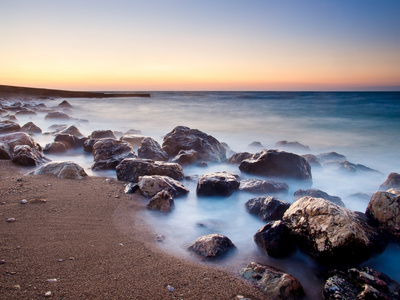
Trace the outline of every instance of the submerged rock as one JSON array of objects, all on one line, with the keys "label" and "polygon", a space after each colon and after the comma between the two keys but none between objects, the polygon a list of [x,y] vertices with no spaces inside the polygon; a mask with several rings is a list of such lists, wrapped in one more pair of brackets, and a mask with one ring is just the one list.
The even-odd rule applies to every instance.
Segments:
[{"label": "submerged rock", "polygon": [[82,133],[79,130],[76,126],[72,125],[60,131],[61,134],[69,134],[76,137],[83,137]]},{"label": "submerged rock", "polygon": [[281,220],[284,214],[291,204],[285,201],[279,199],[275,197],[270,196],[268,197],[260,197],[251,199],[246,202],[245,205],[246,208],[249,213],[259,216],[263,221]]},{"label": "submerged rock", "polygon": [[51,162],[44,165],[29,174],[37,175],[42,174],[51,174],[55,175],[60,178],[73,179],[81,179],[87,176],[88,176],[82,167],[75,163],[71,161],[68,161],[64,162]]},{"label": "submerged rock", "polygon": [[198,155],[197,151],[193,150],[180,150],[179,152],[171,161],[175,163],[178,163],[183,166],[188,165],[195,164],[198,160]]},{"label": "submerged rock", "polygon": [[219,257],[225,254],[230,250],[236,247],[229,238],[221,234],[211,234],[200,237],[187,249],[194,252],[197,254],[206,258],[214,258]]},{"label": "submerged rock", "polygon": [[129,143],[110,138],[108,139],[101,139],[96,142],[93,147],[93,151],[94,161],[92,165],[92,170],[110,169],[114,169],[120,162],[127,158],[135,158],[136,156],[132,147]]},{"label": "submerged rock", "polygon": [[347,161],[347,159],[344,155],[336,153],[337,152],[326,152],[328,153],[323,153],[316,155],[317,158],[320,163],[322,164],[328,161],[339,161],[339,162],[343,161]]},{"label": "submerged rock", "polygon": [[274,145],[278,148],[283,149],[295,150],[300,151],[307,152],[311,151],[309,146],[305,145],[302,144],[296,141],[292,142],[289,142],[285,140],[281,141],[279,141]]},{"label": "submerged rock", "polygon": [[293,200],[296,201],[301,198],[305,196],[310,196],[316,198],[322,198],[330,201],[340,206],[345,207],[345,205],[342,201],[340,197],[334,196],[332,196],[321,190],[317,189],[310,189],[302,190],[304,189],[299,189],[295,191]]},{"label": "submerged rock", "polygon": [[63,100],[59,105],[58,103],[58,107],[67,108],[72,108],[72,106],[67,100]]},{"label": "submerged rock", "polygon": [[28,133],[42,133],[42,130],[32,122],[30,122],[26,123],[26,124],[22,126],[21,130]]},{"label": "submerged rock", "polygon": [[174,205],[174,201],[171,195],[166,190],[162,190],[155,195],[154,196],[146,206],[148,209],[161,211],[161,212],[165,213],[170,212],[172,208]]},{"label": "submerged rock", "polygon": [[306,159],[306,160],[310,165],[313,168],[318,168],[322,167],[316,156],[311,154],[305,154],[300,156],[302,156],[302,157]]},{"label": "submerged rock", "polygon": [[349,173],[353,173],[368,172],[381,173],[378,171],[370,168],[360,164],[355,164],[348,161],[328,161],[322,164],[325,167],[335,168],[338,171],[343,171]]},{"label": "submerged rock", "polygon": [[109,130],[95,130],[97,131],[93,131],[89,137],[89,139],[96,139],[109,138],[116,139],[115,135],[114,135],[113,131]]},{"label": "submerged rock", "polygon": [[139,177],[138,185],[141,192],[145,197],[153,197],[158,193],[162,191],[166,191],[173,197],[179,197],[184,195],[188,193],[189,191],[182,183],[167,176],[152,175],[150,176],[143,176]]},{"label": "submerged rock", "polygon": [[217,172],[205,174],[200,177],[198,181],[197,188],[197,195],[202,196],[230,196],[234,191],[238,189],[240,184],[238,180],[239,176],[233,173],[229,172]]},{"label": "submerged rock", "polygon": [[289,186],[285,183],[277,182],[273,181],[269,181],[257,179],[251,178],[253,179],[247,179],[240,181],[240,185],[239,188],[240,190],[256,194],[287,194],[288,192]]},{"label": "submerged rock", "polygon": [[140,145],[138,149],[138,156],[139,158],[150,159],[157,161],[167,161],[168,159],[168,154],[163,150],[162,149],[159,143],[153,139],[149,137],[145,137],[147,138],[142,139],[140,143]]},{"label": "submerged rock", "polygon": [[253,154],[252,154],[248,152],[239,152],[241,153],[236,153],[232,155],[232,156],[227,159],[226,163],[231,164],[235,164],[239,165],[243,160],[251,158]]},{"label": "submerged rock", "polygon": [[61,142],[55,142],[47,144],[46,145],[43,150],[44,153],[55,154],[59,153],[63,153],[67,151],[67,148],[65,144]]},{"label": "submerged rock", "polygon": [[400,174],[396,173],[392,172],[394,173],[390,173],[385,181],[385,182],[382,183],[380,187],[380,190],[386,190],[391,188],[395,188],[400,189]]},{"label": "submerged rock", "polygon": [[45,117],[45,119],[70,119],[70,116],[65,113],[61,112],[49,112]]}]

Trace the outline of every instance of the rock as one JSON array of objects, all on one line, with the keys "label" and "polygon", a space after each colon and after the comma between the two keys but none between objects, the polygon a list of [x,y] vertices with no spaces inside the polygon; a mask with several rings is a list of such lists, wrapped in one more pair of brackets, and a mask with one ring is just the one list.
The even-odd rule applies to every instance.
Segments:
[{"label": "rock", "polygon": [[45,119],[66,119],[64,120],[70,119],[70,116],[65,113],[61,112],[49,112],[45,117]]},{"label": "rock", "polygon": [[45,174],[51,174],[55,175],[60,178],[73,179],[81,179],[88,176],[82,167],[75,163],[71,161],[64,162],[50,162],[40,167],[34,171],[28,174],[34,175]]},{"label": "rock", "polygon": [[32,122],[30,122],[26,123],[26,124],[22,126],[21,130],[28,133],[40,133],[38,134],[42,133],[42,130]]},{"label": "rock", "polygon": [[264,150],[255,154],[250,158],[242,161],[242,163],[238,166],[241,171],[246,173],[264,176],[280,177],[284,177],[301,180],[310,181],[312,177],[311,172],[311,168],[307,161],[301,156],[279,150]]},{"label": "rock", "polygon": [[12,158],[12,151],[10,147],[9,147],[7,143],[0,143],[0,159],[3,160],[11,160]]},{"label": "rock", "polygon": [[59,133],[64,134],[69,134],[76,137],[83,137],[82,133],[79,130],[76,126],[72,125],[60,131],[62,132]]},{"label": "rock", "polygon": [[385,274],[368,267],[356,267],[344,271],[336,270],[331,271],[330,277],[326,280],[323,291],[325,299],[333,300],[334,299],[400,299],[400,285],[391,279]]},{"label": "rock", "polygon": [[365,213],[370,223],[376,225],[387,233],[394,238],[399,239],[400,237],[400,196],[387,192],[375,192],[372,196]]},{"label": "rock", "polygon": [[394,188],[392,188],[386,191],[389,193],[394,194],[398,196],[400,196],[400,189]]},{"label": "rock", "polygon": [[194,164],[196,163],[198,159],[198,155],[197,151],[193,150],[180,150],[179,152],[171,161],[175,163],[178,163],[183,166],[188,165]]},{"label": "rock", "polygon": [[169,133],[164,137],[163,148],[167,154],[171,157],[175,156],[182,150],[193,150],[197,151],[199,160],[209,161],[214,162],[222,162],[226,160],[226,151],[222,144],[218,140],[211,136],[199,130],[195,129],[191,129],[187,127],[183,126],[176,127]]},{"label": "rock", "polygon": [[253,142],[248,145],[249,148],[266,149],[265,148],[261,143],[262,142],[256,141]]},{"label": "rock", "polygon": [[305,145],[302,144],[296,141],[292,142],[289,142],[285,140],[281,141],[278,141],[275,145],[277,148],[282,149],[296,150],[298,151],[307,152],[311,151],[309,146]]},{"label": "rock", "polygon": [[26,133],[20,132],[16,133],[11,133],[3,135],[0,135],[0,144],[3,143],[7,145],[11,150],[12,152],[16,145],[26,145],[30,146],[30,147],[38,150],[41,151],[41,149],[40,145],[35,142],[33,138]]},{"label": "rock", "polygon": [[138,156],[139,158],[150,159],[158,161],[167,161],[168,159],[168,154],[163,150],[162,149],[159,143],[153,139],[149,137],[145,137],[147,138],[142,139],[140,145],[138,149]]},{"label": "rock", "polygon": [[50,134],[56,134],[61,133],[61,131],[69,127],[67,126],[69,125],[61,124],[56,124],[52,125],[47,129],[50,130]]},{"label": "rock", "polygon": [[67,148],[65,144],[61,142],[54,142],[52,143],[46,144],[46,145],[43,150],[44,153],[52,154],[63,153],[67,151]]},{"label": "rock", "polygon": [[316,156],[311,154],[305,154],[300,156],[302,156],[302,157],[306,159],[306,160],[310,165],[313,168],[318,168],[322,167],[318,160]]},{"label": "rock", "polygon": [[138,189],[139,191],[139,185],[136,183],[129,183],[125,186],[124,193],[127,194],[132,194],[136,192]]},{"label": "rock", "polygon": [[91,153],[93,152],[93,148],[94,144],[100,139],[88,139],[84,142],[83,147],[83,148],[85,152]]},{"label": "rock", "polygon": [[115,135],[114,134],[111,130],[95,130],[97,131],[93,131],[91,135],[89,137],[90,139],[94,139],[109,138],[116,139]]},{"label": "rock", "polygon": [[338,171],[343,171],[349,173],[371,172],[380,173],[379,171],[370,168],[360,164],[355,164],[348,161],[328,161],[324,163],[323,164],[324,167],[329,167],[334,168]]},{"label": "rock", "polygon": [[8,218],[7,221],[8,223],[12,223],[16,221],[16,219],[12,217],[10,218]]},{"label": "rock", "polygon": [[0,121],[0,134],[3,133],[7,133],[20,131],[21,129],[21,128],[19,124],[9,120],[5,120],[7,121]]},{"label": "rock", "polygon": [[240,184],[238,180],[239,176],[233,173],[229,172],[217,172],[205,174],[200,177],[198,181],[197,188],[197,195],[202,196],[230,196],[234,191],[238,189]]},{"label": "rock", "polygon": [[37,115],[37,113],[31,110],[27,109],[22,109],[24,110],[20,110],[15,113],[16,116],[24,116],[33,115]]},{"label": "rock", "polygon": [[140,147],[141,143],[146,137],[146,136],[138,134],[127,134],[129,135],[124,135],[119,139],[125,141],[129,143],[134,147]]},{"label": "rock", "polygon": [[174,201],[171,195],[166,190],[162,190],[154,196],[146,206],[148,209],[161,211],[161,212],[165,213],[170,212],[172,207],[174,206]]},{"label": "rock", "polygon": [[251,262],[248,266],[240,270],[240,275],[251,282],[251,284],[257,287],[267,295],[271,299],[282,299],[293,300],[298,299],[304,295],[304,291],[302,286],[300,282],[293,276],[273,267]]},{"label": "rock", "polygon": [[176,180],[182,180],[184,177],[183,169],[179,164],[173,163],[167,163],[159,161],[155,161],[147,159],[133,158],[126,158],[116,167],[116,171],[118,180],[127,181],[137,183],[140,176],[151,175],[161,175],[168,176]]},{"label": "rock", "polygon": [[328,153],[323,153],[316,155],[317,158],[320,163],[321,164],[322,164],[328,161],[339,161],[339,162],[343,161],[347,161],[347,158],[343,155],[339,154],[335,152],[326,152]]},{"label": "rock", "polygon": [[240,190],[256,194],[287,194],[288,192],[289,187],[286,183],[282,183],[278,182],[262,180],[252,178],[254,179],[247,179],[240,181],[240,184],[239,188]]},{"label": "rock", "polygon": [[113,169],[123,160],[127,158],[135,158],[136,156],[132,147],[129,143],[122,141],[114,139],[108,138],[98,140],[94,145],[93,148],[94,163],[93,161],[92,168],[94,170],[109,169]]},{"label": "rock", "polygon": [[229,157],[227,156],[231,156],[236,153],[234,151],[230,149],[229,145],[225,142],[221,142],[221,145],[225,148],[226,152],[226,156]]},{"label": "rock", "polygon": [[19,146],[15,146],[13,151],[12,158],[12,162],[19,165],[26,166],[32,166],[39,165],[48,161],[43,155],[43,154],[36,149],[31,147],[27,145],[17,145]]},{"label": "rock", "polygon": [[259,216],[263,221],[281,220],[284,214],[291,204],[285,201],[279,199],[275,197],[270,196],[268,197],[260,197],[251,199],[246,202],[245,205],[246,208],[249,213]]},{"label": "rock", "polygon": [[206,258],[216,258],[228,253],[228,251],[236,247],[229,238],[221,234],[210,234],[198,238],[188,249],[189,250],[194,252],[197,254]]},{"label": "rock", "polygon": [[340,197],[334,196],[332,196],[321,190],[317,189],[309,189],[305,190],[301,189],[297,189],[299,190],[295,191],[293,200],[295,201],[305,196],[310,196],[316,198],[322,198],[330,201],[340,206],[345,207],[345,205],[342,201]]},{"label": "rock", "polygon": [[293,203],[285,213],[283,217],[283,221],[289,229],[298,246],[320,263],[328,265],[336,265],[355,264],[360,263],[370,257],[372,253],[382,251],[386,245],[386,241],[379,231],[367,224],[368,223],[355,213],[345,208],[339,206],[325,199],[306,196]]},{"label": "rock", "polygon": [[142,134],[142,132],[143,131],[134,129],[130,129],[123,134],[123,135],[136,134]]},{"label": "rock", "polygon": [[58,103],[58,107],[66,108],[70,108],[74,107],[66,100],[63,100],[59,105]]},{"label": "rock", "polygon": [[56,135],[54,141],[63,143],[66,147],[68,149],[74,149],[78,147],[79,143],[78,139],[72,135],[68,134],[61,134],[61,133]]},{"label": "rock", "polygon": [[239,165],[243,160],[251,158],[253,154],[252,154],[248,152],[239,152],[241,153],[236,153],[232,155],[232,156],[227,159],[226,163],[231,164],[235,164]]},{"label": "rock", "polygon": [[399,189],[400,187],[400,174],[396,173],[392,172],[394,173],[390,173],[385,181],[385,182],[382,183],[379,189],[382,190],[386,190],[391,188],[395,188]]},{"label": "rock", "polygon": [[139,177],[138,185],[141,192],[145,197],[153,197],[158,193],[162,191],[166,191],[173,197],[179,197],[184,195],[188,193],[189,191],[182,183],[167,176],[152,175],[150,176],[143,176]]},{"label": "rock", "polygon": [[296,250],[296,246],[290,234],[290,231],[282,221],[271,221],[257,231],[257,232],[254,236],[254,240],[258,247],[267,253],[270,257],[283,258],[288,256]]}]

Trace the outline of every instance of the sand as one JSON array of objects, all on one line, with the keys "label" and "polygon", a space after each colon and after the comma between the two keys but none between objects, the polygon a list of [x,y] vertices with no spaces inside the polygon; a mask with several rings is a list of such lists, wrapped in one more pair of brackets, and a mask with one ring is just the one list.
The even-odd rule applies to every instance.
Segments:
[{"label": "sand", "polygon": [[[146,209],[138,195],[127,195],[123,193],[124,183],[111,179],[92,177],[80,180],[62,179],[49,175],[24,175],[28,170],[14,165],[9,161],[0,161],[0,242],[0,299],[203,299],[239,299],[238,295],[254,299],[266,299],[265,295],[240,278],[237,274],[199,262],[187,261],[164,252],[157,245],[157,237],[141,218],[141,211]],[[24,199],[28,200],[25,205],[18,202]],[[15,218],[15,222],[7,222],[8,218]]]}]

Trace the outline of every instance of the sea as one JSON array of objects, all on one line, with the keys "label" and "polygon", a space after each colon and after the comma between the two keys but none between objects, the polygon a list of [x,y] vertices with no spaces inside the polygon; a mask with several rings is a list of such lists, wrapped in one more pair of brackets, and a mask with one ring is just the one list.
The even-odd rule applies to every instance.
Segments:
[{"label": "sea", "polygon": [[[312,187],[340,197],[348,209],[364,212],[371,196],[379,187],[391,172],[400,173],[400,92],[150,92],[151,98],[118,98],[91,99],[87,98],[65,99],[74,107],[66,111],[74,120],[56,122],[45,120],[44,115],[18,117],[22,126],[27,121],[32,121],[45,132],[54,124],[74,124],[85,136],[96,130],[109,129],[122,133],[132,129],[138,130],[162,144],[164,136],[178,126],[185,126],[202,131],[229,145],[228,156],[235,152],[248,152],[255,153],[263,149],[276,149],[278,141],[298,142],[309,147],[309,151],[290,150],[298,154],[336,152],[345,156],[349,162],[363,165],[378,172],[345,172],[325,167],[312,169]],[[243,192],[235,192],[231,197],[196,197],[197,180],[182,180],[190,191],[187,196],[176,199],[172,213],[162,214],[149,211],[144,212],[142,218],[162,242],[157,243],[158,247],[172,255],[236,272],[252,261],[273,265],[297,277],[304,286],[308,299],[322,299],[323,266],[318,265],[314,260],[298,251],[293,256],[283,259],[271,258],[257,248],[253,240],[254,233],[266,223],[247,212],[244,205],[249,199],[261,196]],[[220,260],[208,262],[200,259],[186,249],[199,237],[210,233],[220,233],[230,238],[237,248],[232,254]],[[392,242],[383,253],[363,263],[389,275],[393,279],[400,282],[400,245]],[[115,171],[91,171],[92,155],[77,149],[61,155],[48,155],[53,160],[72,160],[83,166],[89,175],[116,178]],[[229,171],[238,174],[243,179],[255,177],[241,173],[237,166],[224,163],[209,163],[206,168],[194,166],[183,167],[185,175],[194,177],[217,171]],[[288,194],[278,198],[293,203],[293,193],[303,185],[299,182],[290,181]],[[34,139],[43,146],[55,138],[51,135],[35,135]],[[47,106],[57,106],[63,99],[45,101]],[[255,147],[252,142],[259,142]]]}]

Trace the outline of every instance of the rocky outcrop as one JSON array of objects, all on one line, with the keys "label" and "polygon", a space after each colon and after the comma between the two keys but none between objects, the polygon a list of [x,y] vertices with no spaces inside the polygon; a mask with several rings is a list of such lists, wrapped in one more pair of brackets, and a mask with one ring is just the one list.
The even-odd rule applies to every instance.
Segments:
[{"label": "rocky outcrop", "polygon": [[194,164],[198,161],[198,155],[197,151],[193,150],[180,150],[179,152],[171,161],[175,163],[178,163],[183,166]]},{"label": "rocky outcrop", "polygon": [[316,156],[319,162],[322,164],[328,161],[347,161],[347,159],[344,155],[336,153],[337,152],[325,152],[327,153],[323,153],[316,155]]},{"label": "rocky outcrop", "polygon": [[387,192],[377,192],[373,194],[373,195],[368,205],[365,213],[370,223],[376,225],[387,233],[391,236],[397,239],[400,239],[400,196]]},{"label": "rocky outcrop", "polygon": [[306,152],[310,152],[311,151],[309,146],[302,144],[296,141],[292,142],[289,142],[285,140],[281,140],[283,141],[278,141],[275,145],[277,148],[282,149],[286,149],[296,151]]},{"label": "rocky outcrop", "polygon": [[302,286],[300,282],[293,276],[273,267],[251,262],[248,266],[240,270],[240,275],[249,281],[253,285],[257,287],[266,294],[268,298],[273,299],[281,299],[294,300],[298,299],[304,295],[304,291]]},{"label": "rocky outcrop", "polygon": [[400,285],[391,279],[385,274],[368,267],[358,267],[342,271],[338,270],[331,271],[330,277],[326,280],[323,291],[324,296],[326,300],[343,299],[388,299],[400,299]]},{"label": "rocky outcrop", "polygon": [[21,130],[27,133],[35,133],[39,134],[42,133],[42,130],[32,122],[29,122],[27,123],[21,127]]},{"label": "rocky outcrop", "polygon": [[33,148],[27,145],[18,145],[14,147],[12,155],[12,162],[19,165],[26,166],[34,166],[39,165],[48,161],[49,160],[45,158],[42,153],[35,148]]},{"label": "rocky outcrop", "polygon": [[75,163],[71,161],[68,161],[64,162],[51,162],[44,165],[40,167],[31,173],[29,173],[34,175],[45,174],[51,174],[55,175],[60,178],[73,179],[81,179],[87,176],[88,176],[82,167]]},{"label": "rocky outcrop", "polygon": [[7,121],[0,121],[0,133],[6,133],[17,132],[21,130],[21,128],[19,124],[9,120],[5,120]]},{"label": "rocky outcrop", "polygon": [[238,166],[241,171],[246,173],[264,176],[275,177],[283,177],[301,180],[311,181],[312,176],[311,173],[311,168],[307,161],[301,156],[291,153],[278,150],[265,150],[255,154],[250,158],[242,161],[242,163]]},{"label": "rocky outcrop", "polygon": [[191,129],[187,127],[183,126],[177,126],[173,130],[164,137],[163,148],[170,157],[174,157],[182,150],[195,150],[198,154],[198,158],[199,160],[215,162],[222,162],[226,160],[226,151],[222,144],[218,140],[211,136],[199,130],[195,129]]},{"label": "rocky outcrop", "polygon": [[116,171],[118,180],[127,181],[136,183],[139,179],[139,177],[147,175],[161,175],[168,176],[176,180],[182,180],[184,177],[183,169],[179,164],[173,163],[167,163],[159,161],[155,161],[147,159],[133,158],[124,159],[116,168]]},{"label": "rocky outcrop", "polygon": [[150,202],[146,205],[147,209],[160,211],[164,213],[170,212],[172,208],[174,205],[174,201],[172,197],[168,192],[164,190],[159,192],[149,201]]},{"label": "rocky outcrop", "polygon": [[62,119],[66,120],[70,119],[70,116],[65,113],[61,112],[49,112],[45,117],[45,119]]},{"label": "rocky outcrop", "polygon": [[240,185],[239,188],[240,190],[256,194],[287,194],[288,192],[289,186],[285,183],[256,179],[252,178],[254,179],[247,179],[240,181]]},{"label": "rocky outcrop", "polygon": [[89,139],[96,139],[109,138],[116,139],[115,135],[114,135],[113,131],[109,130],[95,130],[97,131],[93,131],[89,137]]},{"label": "rocky outcrop", "polygon": [[290,234],[290,231],[282,221],[271,221],[257,231],[257,232],[254,236],[254,240],[258,247],[267,253],[270,257],[282,258],[286,257],[292,253],[296,250],[296,246]]},{"label": "rocky outcrop", "polygon": [[194,252],[197,254],[206,258],[215,258],[220,257],[227,253],[232,249],[236,247],[229,238],[223,235],[219,234],[211,234],[200,237],[187,249]]},{"label": "rocky outcrop", "polygon": [[142,141],[146,138],[146,136],[139,134],[124,134],[120,139],[120,140],[125,141],[129,143],[134,147],[138,147],[140,146]]},{"label": "rocky outcrop", "polygon": [[400,174],[396,173],[392,172],[394,173],[390,173],[385,181],[385,182],[382,183],[379,189],[382,190],[386,190],[391,188],[395,188],[400,189]]},{"label": "rocky outcrop", "polygon": [[260,197],[251,199],[246,202],[245,205],[246,208],[249,213],[259,216],[263,221],[281,220],[284,214],[291,204],[285,201],[279,199],[275,197],[270,196],[268,197]]},{"label": "rocky outcrop", "polygon": [[310,196],[316,198],[322,198],[330,201],[340,206],[345,207],[345,205],[342,201],[340,197],[334,196],[332,196],[321,190],[317,189],[309,189],[303,190],[305,189],[299,189],[294,192],[294,196],[293,200],[295,201],[301,198],[306,196]]},{"label": "rocky outcrop", "polygon": [[231,164],[235,164],[239,165],[243,160],[251,158],[253,154],[252,154],[248,152],[239,152],[234,154],[227,159],[226,163]]},{"label": "rocky outcrop", "polygon": [[202,196],[230,196],[234,191],[238,189],[240,184],[238,180],[239,176],[233,173],[229,172],[218,172],[212,173],[205,174],[200,177],[198,181],[197,188],[197,195]]},{"label": "rocky outcrop", "polygon": [[167,153],[163,150],[162,149],[159,143],[153,139],[149,137],[145,137],[147,138],[142,139],[140,143],[140,145],[138,149],[138,156],[139,158],[150,159],[157,161],[167,161],[169,157]]},{"label": "rocky outcrop", "polygon": [[93,151],[94,161],[92,165],[93,170],[115,169],[116,166],[123,160],[127,158],[135,158],[136,156],[132,147],[129,143],[110,138],[108,139],[101,139],[96,142],[93,147]]},{"label": "rocky outcrop", "polygon": [[184,195],[188,193],[189,191],[182,183],[167,176],[152,175],[150,176],[143,176],[139,177],[138,185],[141,192],[145,197],[153,197],[158,193],[162,191],[166,191],[173,197],[179,197]]},{"label": "rocky outcrop", "polygon": [[283,217],[283,221],[290,231],[298,246],[322,264],[333,265],[357,264],[369,258],[372,253],[380,251],[386,246],[386,242],[380,232],[367,224],[367,222],[354,212],[321,198],[315,198],[307,196],[300,199],[293,203],[285,213]]}]

